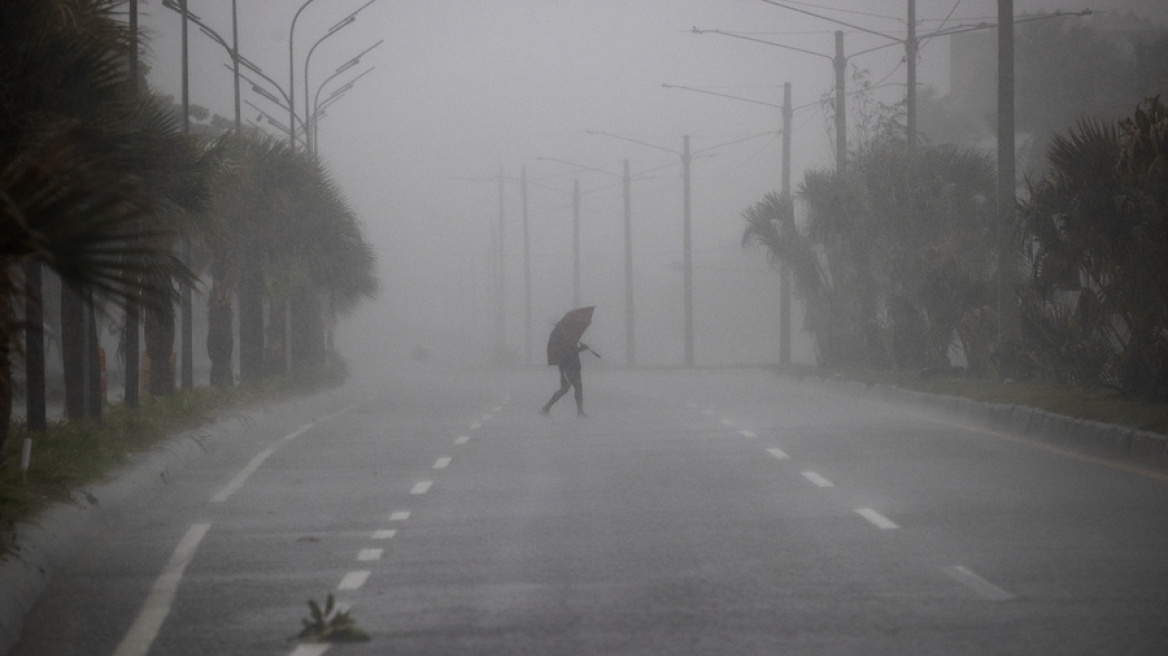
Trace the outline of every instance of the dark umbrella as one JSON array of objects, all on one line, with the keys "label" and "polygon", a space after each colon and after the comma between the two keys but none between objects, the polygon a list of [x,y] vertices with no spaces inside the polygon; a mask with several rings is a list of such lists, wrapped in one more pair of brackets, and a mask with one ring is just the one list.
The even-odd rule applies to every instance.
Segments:
[{"label": "dark umbrella", "polygon": [[558,365],[573,354],[580,339],[591,322],[595,305],[572,310],[566,313],[562,319],[556,324],[550,335],[547,347],[548,365],[553,366]]}]

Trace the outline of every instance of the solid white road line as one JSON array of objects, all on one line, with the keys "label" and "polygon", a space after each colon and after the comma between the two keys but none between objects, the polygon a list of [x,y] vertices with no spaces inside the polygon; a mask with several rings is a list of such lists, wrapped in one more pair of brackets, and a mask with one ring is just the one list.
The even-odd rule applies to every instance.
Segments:
[{"label": "solid white road line", "polygon": [[455,439],[455,444],[460,445],[465,444],[470,440],[469,436],[460,436]]},{"label": "solid white road line", "polygon": [[389,517],[389,521],[403,521],[407,520],[410,516],[410,511],[406,510],[407,511],[395,511],[391,513]]},{"label": "solid white road line", "polygon": [[986,600],[995,601],[1005,601],[1015,599],[1014,595],[991,583],[967,568],[959,565],[942,568],[949,576],[971,589]]},{"label": "solid white road line", "polygon": [[450,457],[439,457],[436,461],[432,468],[435,469],[444,469],[448,467],[452,460]]},{"label": "solid white road line", "polygon": [[801,474],[809,481],[822,488],[829,488],[834,487],[834,484],[822,476],[815,472],[811,471],[806,471]]},{"label": "solid white road line", "polygon": [[342,579],[337,588],[339,590],[356,590],[362,587],[367,580],[371,573],[370,571],[354,571],[346,574]]},{"label": "solid white road line", "polygon": [[433,482],[431,481],[420,481],[413,486],[410,491],[410,494],[414,495],[418,495],[425,494],[430,488]]},{"label": "solid white road line", "polygon": [[371,548],[369,549],[361,549],[358,555],[357,560],[362,562],[366,562],[380,560],[385,550],[378,548]]},{"label": "solid white road line", "polygon": [[241,488],[250,476],[281,446],[311,429],[316,423],[310,423],[303,426],[289,434],[284,436],[255,456],[228,484],[212,497],[211,501],[215,503],[222,503]]},{"label": "solid white road line", "polygon": [[210,528],[211,523],[199,523],[191,526],[176,548],[161,574],[155,581],[141,611],[115,651],[113,656],[142,656],[146,654],[169,613],[185,568],[193,557],[199,544]]},{"label": "solid white road line", "polygon": [[332,646],[328,643],[312,643],[310,644],[303,644],[299,645],[291,652],[289,656],[321,656]]},{"label": "solid white road line", "polygon": [[397,532],[395,529],[381,529],[383,530],[378,530],[373,533],[372,539],[379,540],[385,540],[393,538]]},{"label": "solid white road line", "polygon": [[355,409],[359,404],[349,406],[339,411],[326,416],[317,421],[313,421],[282,437],[258,454],[223,488],[210,501],[216,503],[221,503],[241,488],[246,481],[263,463],[269,457],[283,444],[292,440],[308,431],[319,423],[336,417]]},{"label": "solid white road line", "polygon": [[854,510],[859,514],[877,527],[884,530],[900,528],[897,524],[876,511],[868,508],[860,508]]},{"label": "solid white road line", "polygon": [[780,449],[776,448],[768,448],[766,451],[776,458],[780,460],[787,460],[791,457]]},{"label": "solid white road line", "polygon": [[758,438],[757,434],[752,431],[748,430],[741,430],[739,434],[747,438]]}]

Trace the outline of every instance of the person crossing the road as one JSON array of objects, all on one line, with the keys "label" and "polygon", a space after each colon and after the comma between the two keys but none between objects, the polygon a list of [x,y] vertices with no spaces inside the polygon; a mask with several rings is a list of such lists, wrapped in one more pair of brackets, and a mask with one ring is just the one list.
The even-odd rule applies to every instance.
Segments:
[{"label": "person crossing the road", "polygon": [[592,350],[585,344],[577,342],[577,345],[564,351],[560,360],[557,364],[560,375],[560,387],[552,396],[546,405],[541,408],[540,413],[545,416],[550,414],[551,407],[571,389],[574,389],[574,397],[579,417],[584,417],[583,402],[583,395],[580,353],[586,350]]}]

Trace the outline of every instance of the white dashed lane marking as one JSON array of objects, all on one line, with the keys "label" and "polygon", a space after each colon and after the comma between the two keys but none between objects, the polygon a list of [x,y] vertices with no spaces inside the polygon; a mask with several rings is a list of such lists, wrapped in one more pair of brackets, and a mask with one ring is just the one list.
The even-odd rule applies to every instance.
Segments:
[{"label": "white dashed lane marking", "polygon": [[435,463],[432,468],[435,469],[444,469],[449,466],[452,460],[450,457],[439,457]]},{"label": "white dashed lane marking", "polygon": [[355,571],[345,574],[338,586],[337,590],[356,590],[362,587],[370,576],[371,571]]},{"label": "white dashed lane marking", "polygon": [[757,434],[752,431],[748,430],[743,430],[739,432],[743,437],[750,438],[758,438]]},{"label": "white dashed lane marking", "polygon": [[959,565],[942,568],[944,572],[985,599],[991,601],[1006,601],[1016,598],[1014,595],[988,581],[967,568]]},{"label": "white dashed lane marking", "polygon": [[469,426],[470,430],[477,430],[481,428],[481,423],[475,423]]},{"label": "white dashed lane marking", "polygon": [[434,482],[426,480],[428,481],[421,481],[415,484],[410,490],[410,494],[415,495],[419,495],[427,493]]},{"label": "white dashed lane marking", "polygon": [[868,508],[854,509],[859,514],[874,525],[882,530],[886,530],[900,528],[897,524],[876,511]]},{"label": "white dashed lane marking", "polygon": [[733,427],[735,426],[734,422],[728,419],[721,419],[720,422],[723,426],[729,427]]},{"label": "white dashed lane marking", "polygon": [[404,521],[410,518],[410,511],[406,510],[404,511],[395,511],[391,513],[389,517],[389,521]]},{"label": "white dashed lane marking", "polygon": [[455,444],[460,445],[466,444],[470,440],[469,436],[460,436],[455,439]]},{"label": "white dashed lane marking", "polygon": [[812,471],[801,472],[804,478],[821,488],[828,488],[835,487],[833,483],[817,473]]},{"label": "white dashed lane marking", "polygon": [[776,458],[780,460],[787,460],[791,457],[780,449],[776,448],[768,448],[766,451]]},{"label": "white dashed lane marking", "polygon": [[385,540],[393,538],[397,533],[396,529],[382,529],[374,532],[371,539],[380,540]]},{"label": "white dashed lane marking", "polygon": [[357,561],[366,562],[380,560],[384,552],[384,549],[374,548],[367,549],[362,549],[358,554]]},{"label": "white dashed lane marking", "polygon": [[320,643],[318,644],[303,644],[299,645],[291,652],[289,656],[322,656],[329,648],[331,644],[325,643]]}]

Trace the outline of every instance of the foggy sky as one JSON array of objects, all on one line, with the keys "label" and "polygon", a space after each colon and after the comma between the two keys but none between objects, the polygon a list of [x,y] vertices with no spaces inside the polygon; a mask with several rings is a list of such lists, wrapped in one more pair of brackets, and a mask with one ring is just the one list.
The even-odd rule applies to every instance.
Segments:
[{"label": "foggy sky", "polygon": [[[679,156],[685,134],[696,151],[747,138],[694,160],[693,189],[697,362],[777,361],[777,282],[761,253],[741,251],[742,211],[780,185],[779,109],[663,87],[665,82],[780,104],[784,81],[794,85],[793,180],[797,186],[804,169],[830,167],[833,153],[820,98],[832,88],[832,66],[827,59],[715,35],[693,35],[690,27],[752,33],[759,38],[832,55],[834,30],[843,29],[849,54],[891,41],[753,0],[378,0],[315,51],[309,72],[312,91],[339,66],[380,39],[386,40],[351,72],[377,67],[331,108],[321,125],[320,152],[357,210],[379,255],[383,294],[347,331],[351,339],[374,337],[385,353],[424,343],[466,361],[485,354],[493,344],[492,237],[498,223],[497,171],[516,177],[524,165],[532,182],[529,210],[532,249],[535,361],[539,360],[548,326],[572,305],[571,184],[578,176],[582,189],[583,304],[600,305],[589,343],[623,361],[624,309],[623,235],[619,179],[536,159],[557,158],[618,173],[626,157],[634,172],[658,168],[651,179],[633,182],[633,203],[639,361],[674,364],[681,360],[681,195]],[[240,52],[283,85],[288,84],[288,28],[300,0],[239,0]],[[194,29],[191,33],[191,102],[231,117],[231,79],[223,49]],[[507,346],[521,354],[524,348],[522,239],[518,185],[509,182],[506,192]],[[150,34],[151,83],[163,92],[179,97],[179,17],[151,0],[142,23]],[[905,0],[819,0],[795,5],[894,36],[904,35]],[[366,0],[320,0],[307,7],[295,29],[297,107],[303,107],[303,57],[327,29]],[[997,18],[993,0],[918,0],[918,32]],[[890,100],[904,94],[903,48],[894,46],[851,60],[877,82],[885,79]],[[1168,18],[1168,4],[1154,0],[1091,3],[1016,0],[1016,11],[1134,8],[1161,21]],[[947,91],[948,42],[939,38],[923,46],[918,73],[922,85]],[[188,0],[189,8],[230,40],[230,0]],[[286,122],[288,116],[243,85],[243,97]],[[653,148],[585,131],[607,132],[659,147]],[[795,358],[810,361],[805,342],[800,342]],[[325,95],[352,76],[344,74],[323,90]],[[244,105],[243,117],[254,121],[259,113]]]}]

